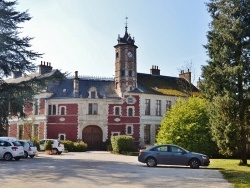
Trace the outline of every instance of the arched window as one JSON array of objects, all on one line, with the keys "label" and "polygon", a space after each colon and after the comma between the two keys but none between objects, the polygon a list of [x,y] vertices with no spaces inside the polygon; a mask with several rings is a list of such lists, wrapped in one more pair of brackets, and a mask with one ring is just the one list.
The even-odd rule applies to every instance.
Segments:
[{"label": "arched window", "polygon": [[60,115],[65,115],[65,107],[61,107],[60,111]]}]

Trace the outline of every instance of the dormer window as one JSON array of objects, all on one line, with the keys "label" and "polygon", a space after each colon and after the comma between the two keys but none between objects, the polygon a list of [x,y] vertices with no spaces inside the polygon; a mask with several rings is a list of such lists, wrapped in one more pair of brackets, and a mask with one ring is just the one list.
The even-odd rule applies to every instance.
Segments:
[{"label": "dormer window", "polygon": [[87,98],[98,98],[97,93],[97,89],[95,87],[91,87],[88,92],[89,93],[89,97]]},{"label": "dormer window", "polygon": [[95,91],[91,91],[91,98],[95,98],[96,94],[96,92]]}]

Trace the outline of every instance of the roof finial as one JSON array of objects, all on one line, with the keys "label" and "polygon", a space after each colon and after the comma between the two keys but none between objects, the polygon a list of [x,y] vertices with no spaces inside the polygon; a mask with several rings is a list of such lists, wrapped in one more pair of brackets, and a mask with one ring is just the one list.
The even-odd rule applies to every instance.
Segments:
[{"label": "roof finial", "polygon": [[125,33],[127,33],[127,27],[128,29],[127,24],[128,24],[127,21],[128,17],[126,15],[125,20],[126,18],[125,29]]}]

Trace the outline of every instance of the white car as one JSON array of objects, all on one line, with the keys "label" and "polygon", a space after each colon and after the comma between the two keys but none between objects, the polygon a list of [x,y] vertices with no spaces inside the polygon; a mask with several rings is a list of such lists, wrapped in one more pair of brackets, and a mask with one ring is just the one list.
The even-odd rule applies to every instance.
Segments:
[{"label": "white car", "polygon": [[24,158],[28,158],[29,155],[30,157],[31,158],[32,158],[37,155],[37,148],[33,142],[32,141],[24,140],[18,140],[22,145],[24,149]]},{"label": "white car", "polygon": [[9,161],[13,159],[13,158],[18,161],[19,160],[24,157],[24,151],[23,147],[20,142],[17,141],[13,139],[4,138],[0,138],[0,158],[5,159],[3,160]]},{"label": "white car", "polygon": [[64,144],[59,141],[60,140],[52,139],[46,139],[42,140],[39,142],[41,152],[42,151],[46,149],[44,149],[45,145],[49,140],[53,142],[52,146],[53,148],[53,153],[56,154],[61,154],[64,150]]}]

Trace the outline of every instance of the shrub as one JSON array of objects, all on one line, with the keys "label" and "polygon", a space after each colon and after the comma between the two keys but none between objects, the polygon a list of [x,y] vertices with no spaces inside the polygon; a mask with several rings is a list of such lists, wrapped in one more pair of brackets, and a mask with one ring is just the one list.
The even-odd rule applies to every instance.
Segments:
[{"label": "shrub", "polygon": [[61,141],[64,145],[65,150],[68,150],[70,152],[74,151],[74,142],[69,140],[63,140],[65,141]]},{"label": "shrub", "polygon": [[64,140],[66,141],[60,141],[64,144],[65,150],[68,150],[70,152],[83,152],[87,150],[87,144],[82,141],[78,142],[74,142],[69,140]]},{"label": "shrub", "polygon": [[74,151],[79,152],[83,152],[87,150],[87,144],[82,141],[78,142],[75,142],[74,145]]},{"label": "shrub", "polygon": [[120,136],[112,136],[111,138],[111,142],[114,154],[115,153],[122,153],[132,151],[134,151],[134,145],[132,136],[122,135],[118,135]]},{"label": "shrub", "polygon": [[53,142],[50,140],[48,140],[45,145],[44,148],[46,150],[52,150],[53,149],[52,144]]}]

